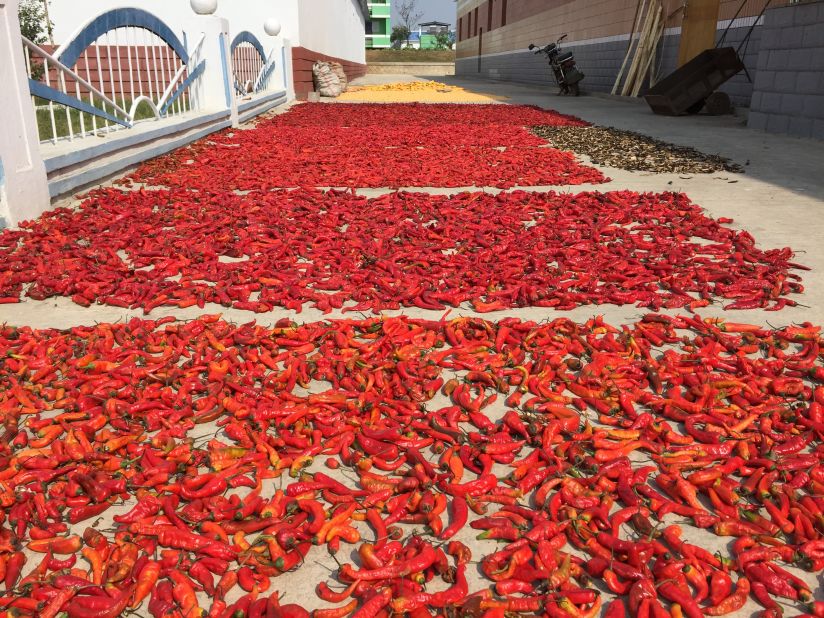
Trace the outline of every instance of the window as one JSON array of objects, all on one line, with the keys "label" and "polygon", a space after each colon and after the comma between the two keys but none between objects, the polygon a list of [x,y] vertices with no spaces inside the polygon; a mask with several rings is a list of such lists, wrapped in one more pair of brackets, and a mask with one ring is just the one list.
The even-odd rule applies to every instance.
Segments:
[{"label": "window", "polygon": [[472,33],[472,13],[471,10],[468,14],[467,38],[471,38],[473,36]]},{"label": "window", "polygon": [[478,16],[479,10],[477,6],[474,10],[474,20],[473,18],[474,25],[473,36],[477,36],[478,32],[478,22],[479,14]]},{"label": "window", "polygon": [[372,35],[373,33],[373,23],[375,23],[371,20],[367,20],[365,24],[366,30],[366,34],[368,35]]},{"label": "window", "polygon": [[459,41],[463,40],[463,18],[459,18],[458,23],[458,39]]},{"label": "window", "polygon": [[505,26],[507,23],[507,0],[501,0],[501,26]]},{"label": "window", "polygon": [[487,32],[492,30],[492,21],[493,6],[494,0],[490,0],[487,4]]}]

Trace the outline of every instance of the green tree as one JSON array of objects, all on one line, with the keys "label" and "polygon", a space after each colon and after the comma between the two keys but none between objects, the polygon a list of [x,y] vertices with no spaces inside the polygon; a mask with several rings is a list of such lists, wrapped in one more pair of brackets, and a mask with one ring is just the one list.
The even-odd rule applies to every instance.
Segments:
[{"label": "green tree", "polygon": [[438,32],[435,37],[435,50],[441,50],[452,49],[453,45],[453,40],[451,34],[447,32]]},{"label": "green tree", "polygon": [[37,44],[42,44],[51,39],[51,35],[52,25],[48,16],[48,9],[47,0],[21,0],[18,9],[18,15],[20,27],[22,35]]},{"label": "green tree", "polygon": [[409,40],[412,30],[417,24],[424,13],[418,11],[417,0],[403,0],[396,7],[397,12],[400,17],[401,24],[407,29],[406,42],[408,47],[410,43]]},{"label": "green tree", "polygon": [[394,49],[399,49],[404,42],[408,40],[410,33],[409,28],[403,25],[398,25],[393,27],[390,37],[390,41]]}]

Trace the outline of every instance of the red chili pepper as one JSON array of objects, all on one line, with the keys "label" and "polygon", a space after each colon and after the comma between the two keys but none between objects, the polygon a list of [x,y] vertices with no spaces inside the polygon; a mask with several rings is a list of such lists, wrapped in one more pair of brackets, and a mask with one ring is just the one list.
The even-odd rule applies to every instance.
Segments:
[{"label": "red chili pepper", "polygon": [[468,507],[466,499],[461,496],[456,496],[452,501],[452,518],[448,527],[440,534],[439,538],[443,540],[450,539],[462,529],[466,524],[468,517]]},{"label": "red chili pepper", "polygon": [[737,582],[735,592],[727,597],[721,602],[710,607],[702,610],[704,614],[714,616],[725,615],[736,611],[742,608],[747,601],[750,590],[750,585],[749,581],[746,577],[742,577]]}]

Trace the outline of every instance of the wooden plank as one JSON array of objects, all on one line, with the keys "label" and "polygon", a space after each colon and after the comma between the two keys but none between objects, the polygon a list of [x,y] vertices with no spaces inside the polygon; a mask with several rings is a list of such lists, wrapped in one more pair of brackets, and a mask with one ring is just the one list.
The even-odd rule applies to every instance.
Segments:
[{"label": "wooden plank", "polygon": [[651,32],[650,44],[647,48],[647,52],[642,64],[634,87],[632,93],[633,98],[638,95],[644,82],[645,77],[649,71],[655,49],[663,33],[664,27],[664,13],[663,8],[659,5]]},{"label": "wooden plank", "polygon": [[718,20],[720,9],[720,0],[690,0],[685,4],[679,48],[678,67],[682,66],[706,49],[714,47]]},{"label": "wooden plank", "polygon": [[611,94],[615,95],[617,92],[627,64],[632,52],[635,34],[640,24],[641,18],[644,12],[646,5],[646,0],[639,0],[637,6],[632,28],[627,48],[626,53],[612,89]]},{"label": "wooden plank", "polygon": [[652,32],[652,24],[656,12],[657,2],[651,2],[648,8],[643,27],[640,34],[638,44],[625,82],[621,91],[621,95],[626,96],[630,95],[637,77],[637,73],[650,37]]}]

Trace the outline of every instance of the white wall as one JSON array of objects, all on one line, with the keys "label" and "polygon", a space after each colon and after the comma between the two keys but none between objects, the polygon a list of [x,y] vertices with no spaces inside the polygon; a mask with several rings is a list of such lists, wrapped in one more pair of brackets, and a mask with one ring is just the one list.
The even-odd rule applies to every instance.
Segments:
[{"label": "white wall", "polygon": [[300,27],[299,46],[316,52],[358,63],[365,64],[365,20],[360,8],[358,0],[299,0],[299,23]]}]

